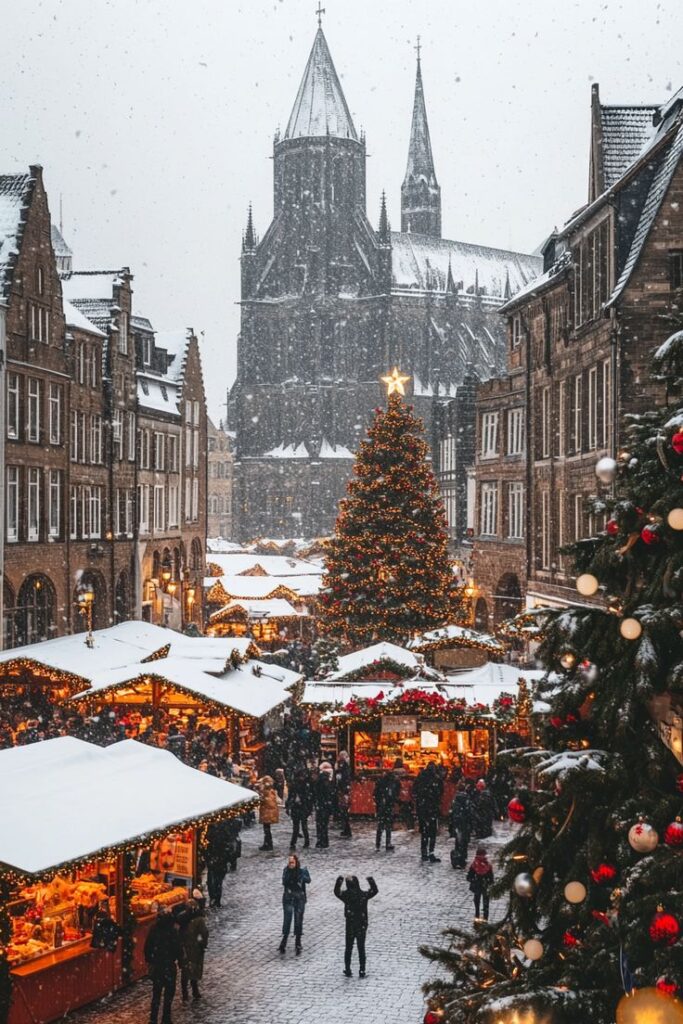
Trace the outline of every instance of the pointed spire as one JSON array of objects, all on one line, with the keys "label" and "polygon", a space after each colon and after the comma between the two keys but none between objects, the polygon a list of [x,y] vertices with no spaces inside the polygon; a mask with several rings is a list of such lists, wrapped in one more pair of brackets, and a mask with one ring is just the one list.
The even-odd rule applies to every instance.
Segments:
[{"label": "pointed spire", "polygon": [[331,136],[339,138],[348,138],[359,141],[323,31],[319,26],[283,139]]},{"label": "pointed spire", "polygon": [[478,297],[480,293],[479,286],[478,267],[475,267],[475,272],[474,295]]},{"label": "pointed spire", "polygon": [[441,208],[440,189],[435,172],[424,94],[421,64],[421,48],[418,41],[415,90],[408,157],[405,176],[402,187],[402,230],[422,233],[441,237]]},{"label": "pointed spire", "polygon": [[253,251],[256,247],[256,239],[253,222],[253,212],[251,202],[248,209],[248,218],[246,230],[243,241],[243,251]]},{"label": "pointed spire", "polygon": [[446,287],[446,293],[450,295],[457,295],[458,290],[455,283],[453,276],[452,269],[451,257],[449,256],[447,276]]},{"label": "pointed spire", "polygon": [[388,217],[386,203],[386,194],[384,190],[382,192],[379,225],[379,229],[378,230],[380,242],[385,244],[390,241],[390,226],[388,221]]},{"label": "pointed spire", "polygon": [[512,297],[512,293],[510,280],[509,267],[506,267],[506,277],[504,289],[504,299],[508,300]]}]

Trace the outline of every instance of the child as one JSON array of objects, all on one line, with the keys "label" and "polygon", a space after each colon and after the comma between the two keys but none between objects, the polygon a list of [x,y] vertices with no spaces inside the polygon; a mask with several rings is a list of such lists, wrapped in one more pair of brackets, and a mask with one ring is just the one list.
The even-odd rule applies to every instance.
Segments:
[{"label": "child", "polygon": [[[489,907],[489,890],[494,880],[492,867],[486,856],[486,847],[478,846],[476,855],[469,868],[467,876],[471,891],[474,896],[475,922],[482,920],[488,921]],[[483,917],[480,917],[480,910],[483,898]]]}]

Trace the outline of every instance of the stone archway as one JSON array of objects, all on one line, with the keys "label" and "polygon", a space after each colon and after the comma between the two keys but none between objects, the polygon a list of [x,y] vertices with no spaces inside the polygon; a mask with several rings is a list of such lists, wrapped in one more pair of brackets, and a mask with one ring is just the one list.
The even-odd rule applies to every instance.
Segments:
[{"label": "stone archway", "polygon": [[34,574],[24,580],[18,594],[14,619],[15,627],[14,646],[40,642],[52,638],[56,632],[56,592],[51,580],[46,575]]},{"label": "stone archway", "polygon": [[106,583],[102,573],[95,570],[87,570],[81,573],[73,593],[73,603],[74,607],[73,620],[73,633],[88,631],[88,617],[78,598],[88,589],[93,592],[92,609],[92,629],[96,630],[106,628],[112,624],[108,604]]},{"label": "stone archway", "polygon": [[476,602],[474,612],[474,628],[481,632],[488,632],[489,628],[489,611],[487,603],[484,598],[480,597]]}]

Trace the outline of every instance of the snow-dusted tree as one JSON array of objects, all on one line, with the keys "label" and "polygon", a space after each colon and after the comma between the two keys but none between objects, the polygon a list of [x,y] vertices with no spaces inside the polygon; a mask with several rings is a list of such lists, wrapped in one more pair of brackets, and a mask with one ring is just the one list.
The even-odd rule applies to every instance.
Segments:
[{"label": "snow-dusted tree", "polygon": [[683,829],[683,769],[679,730],[676,735],[674,715],[683,705],[683,407],[630,418],[630,453],[617,464],[603,463],[599,471],[616,476],[615,498],[606,505],[610,516],[604,533],[576,544],[577,590],[596,602],[544,613],[541,655],[548,671],[541,694],[550,704],[543,751],[521,755],[534,770],[535,790],[522,790],[511,804],[510,816],[524,823],[503,851],[495,894],[510,894],[507,911],[501,922],[480,928],[475,936],[454,928],[444,948],[422,950],[451,974],[429,987],[443,999],[449,1024],[495,1024],[526,1018],[558,1024],[607,1024],[626,991],[634,992],[625,1007],[631,1013],[650,997],[659,1003],[662,1016],[630,1016],[617,1019],[680,1021],[683,1008],[674,1002],[675,987],[683,985]]},{"label": "snow-dusted tree", "polygon": [[428,447],[424,439],[422,422],[399,395],[392,393],[386,409],[377,409],[372,425],[357,454],[347,499],[342,500],[334,536],[329,544],[321,597],[320,629],[346,646],[360,646],[383,639],[403,644],[415,634],[447,623],[454,613],[455,591],[448,551],[445,510],[431,469],[427,461]]}]

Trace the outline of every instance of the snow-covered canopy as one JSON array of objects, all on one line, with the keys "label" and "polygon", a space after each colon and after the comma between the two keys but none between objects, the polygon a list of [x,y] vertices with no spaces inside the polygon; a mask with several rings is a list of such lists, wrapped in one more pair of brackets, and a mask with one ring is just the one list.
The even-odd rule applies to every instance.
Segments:
[{"label": "snow-covered canopy", "polygon": [[264,600],[252,599],[232,600],[210,616],[209,623],[216,623],[230,616],[235,611],[242,610],[251,621],[266,621],[275,619],[303,617],[304,613],[295,609],[285,598],[273,598]]},{"label": "snow-covered canopy", "polygon": [[150,703],[153,680],[195,699],[198,704],[208,704],[249,717],[260,718],[291,699],[291,689],[302,677],[288,669],[254,660],[234,668],[226,666],[225,660],[220,658],[189,659],[180,657],[169,657],[142,664],[138,662],[110,670],[104,670],[92,678],[90,686],[71,699],[91,701],[110,693],[124,703],[135,694],[141,702]]},{"label": "snow-covered canopy", "polygon": [[0,751],[0,863],[27,874],[38,874],[139,841],[143,842],[152,834],[186,826],[210,815],[217,815],[253,801],[253,792],[184,765],[172,753],[128,740],[103,748],[72,737],[63,737]]},{"label": "snow-covered canopy", "polygon": [[408,645],[411,650],[419,652],[425,652],[433,649],[454,647],[471,647],[477,649],[487,650],[492,653],[502,654],[505,650],[504,645],[494,637],[462,626],[451,624],[435,630],[429,631],[410,641]]},{"label": "snow-covered canopy", "polygon": [[423,680],[408,680],[401,686],[385,681],[359,681],[334,683],[327,680],[306,682],[301,700],[302,705],[320,706],[339,705],[343,706],[353,699],[376,699],[380,693],[384,694],[384,699],[389,703],[411,689],[427,692],[436,692],[446,696],[441,685]]},{"label": "snow-covered canopy", "polygon": [[278,577],[287,577],[313,575],[318,576],[322,573],[319,563],[281,555],[265,555],[240,551],[226,553],[212,553],[209,561],[219,566],[225,576],[250,574],[255,575]]},{"label": "snow-covered canopy", "polygon": [[376,663],[383,660],[392,661],[404,667],[413,671],[415,675],[438,679],[443,679],[442,674],[435,670],[425,666],[423,657],[403,647],[387,642],[380,642],[338,658],[338,669],[333,672],[326,678],[326,682],[341,681],[363,669],[370,669]]},{"label": "snow-covered canopy", "polygon": [[204,581],[204,587],[210,590],[218,581],[227,595],[236,599],[256,599],[260,600],[272,596],[279,587],[285,588],[295,596],[303,597],[317,596],[321,586],[321,577],[312,575],[291,577],[230,575],[219,577],[207,577]]},{"label": "snow-covered canopy", "polygon": [[484,703],[489,705],[503,693],[516,694],[520,679],[530,684],[544,676],[544,671],[538,670],[521,669],[511,665],[488,662],[484,665],[470,671],[449,675],[446,684],[440,688],[442,693],[450,699],[464,698],[468,704]]}]

